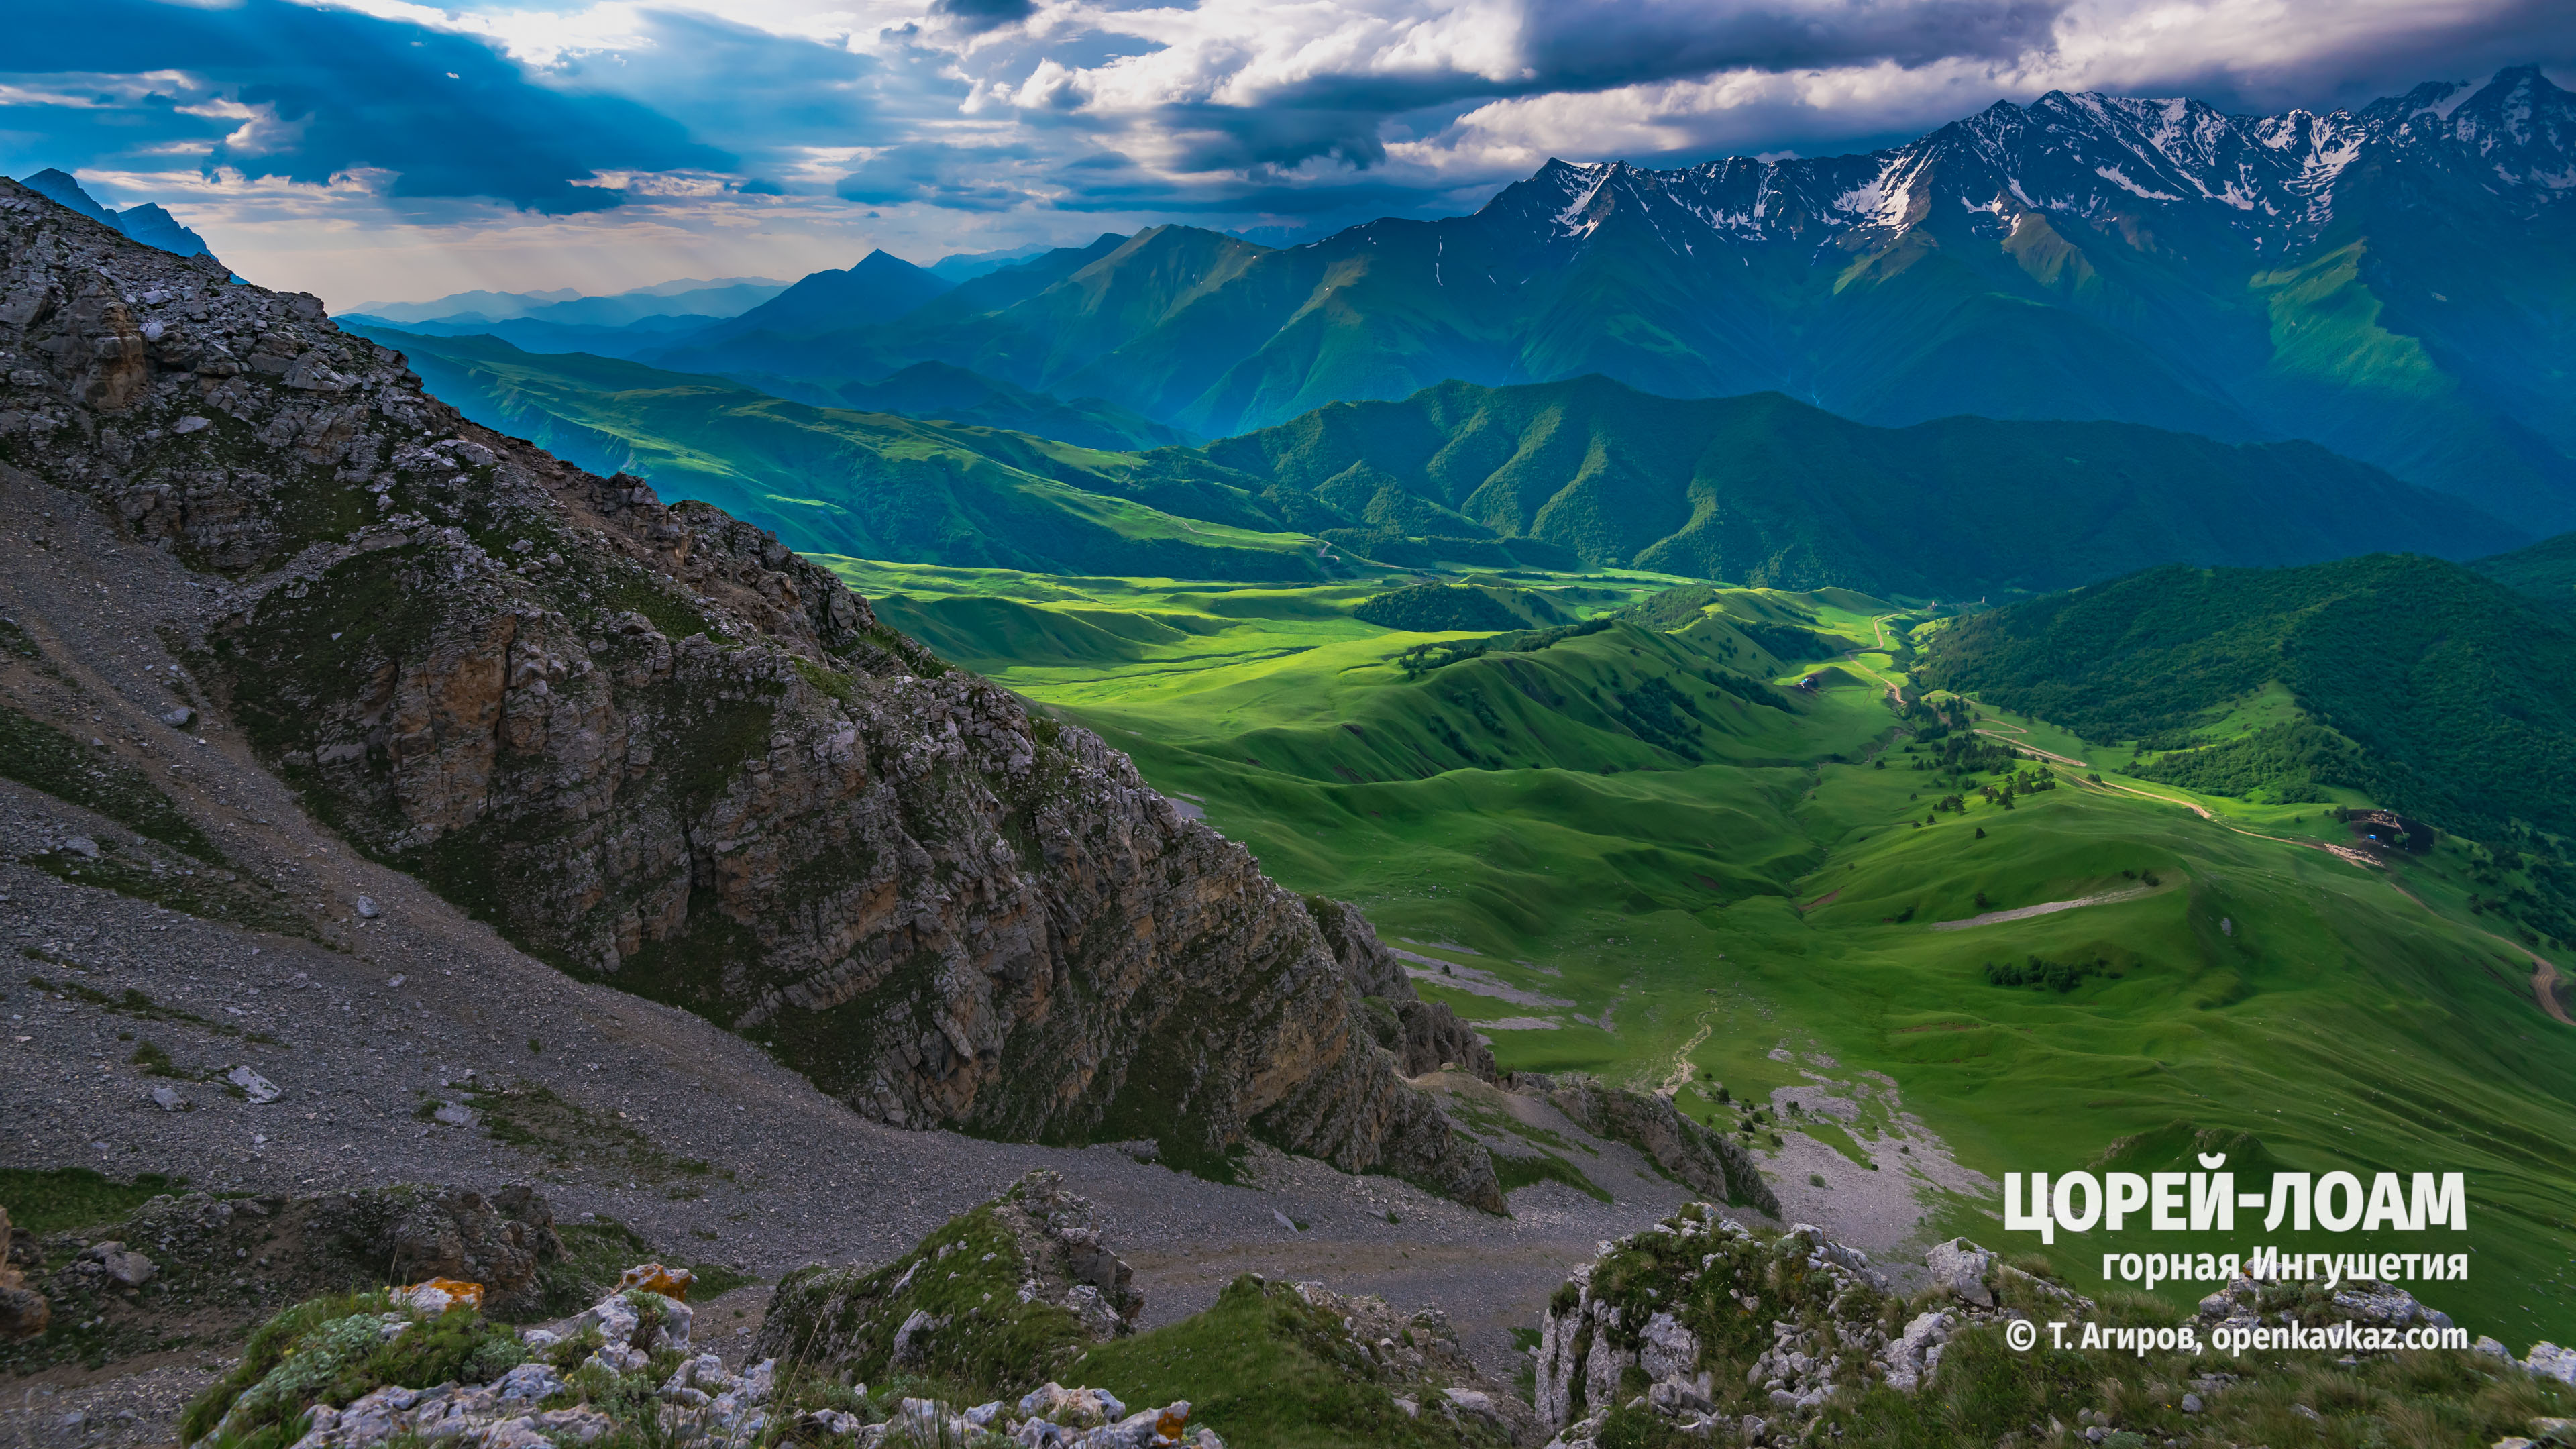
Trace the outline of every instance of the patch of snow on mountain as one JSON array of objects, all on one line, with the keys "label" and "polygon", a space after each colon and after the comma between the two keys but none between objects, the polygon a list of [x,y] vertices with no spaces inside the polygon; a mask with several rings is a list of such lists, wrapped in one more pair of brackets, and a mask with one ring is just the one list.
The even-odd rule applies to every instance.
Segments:
[{"label": "patch of snow on mountain", "polygon": [[2448,120],[2454,111],[2484,88],[2476,83],[2454,83],[2445,97],[2422,106],[2414,114],[2431,114],[2442,120]]},{"label": "patch of snow on mountain", "polygon": [[2098,165],[2093,168],[2097,175],[2143,198],[2164,201],[2179,201],[2184,198],[2176,194],[2152,190],[2128,178],[2121,167],[2113,165]]}]

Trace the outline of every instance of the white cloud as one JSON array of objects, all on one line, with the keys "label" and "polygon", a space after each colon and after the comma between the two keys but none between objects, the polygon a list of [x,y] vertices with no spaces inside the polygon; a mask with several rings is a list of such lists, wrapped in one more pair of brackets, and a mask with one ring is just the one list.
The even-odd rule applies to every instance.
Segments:
[{"label": "white cloud", "polygon": [[654,265],[703,276],[846,264],[870,244],[916,254],[1086,240],[1099,230],[1187,216],[1215,225],[1338,224],[1366,215],[1460,209],[1552,156],[1673,162],[1730,153],[1820,153],[1917,133],[1992,103],[2058,88],[2201,97],[2241,108],[2332,104],[2519,60],[2576,61],[2564,0],[1535,0],[735,0],[693,8],[635,0],[431,5],[408,0],[299,0],[420,28],[432,47],[470,36],[508,57],[549,92],[620,96],[660,113],[722,156],[666,171],[603,167],[583,183],[624,191],[625,206],[580,217],[536,217],[468,197],[403,197],[394,174],[343,172],[322,188],[195,170],[220,135],[223,158],[292,154],[307,123],[185,72],[0,74],[0,107],[24,118],[159,106],[211,124],[204,139],[143,135],[102,170],[126,199],[187,200],[221,251],[361,273],[370,250],[442,291],[494,284],[587,285],[566,268],[647,283]]}]

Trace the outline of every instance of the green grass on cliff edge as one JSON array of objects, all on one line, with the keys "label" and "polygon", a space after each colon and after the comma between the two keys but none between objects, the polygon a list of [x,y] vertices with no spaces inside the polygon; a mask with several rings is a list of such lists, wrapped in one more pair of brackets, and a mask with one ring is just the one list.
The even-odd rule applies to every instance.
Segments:
[{"label": "green grass on cliff edge", "polygon": [[[2325,811],[2363,798],[2264,806],[2122,775],[2130,752],[2096,750],[2044,721],[1984,710],[1983,728],[2088,763],[2003,808],[1979,790],[2005,778],[1991,769],[1966,780],[1912,768],[1946,741],[1908,751],[1884,685],[1907,683],[1921,611],[1856,595],[1727,590],[1521,653],[1533,630],[1444,665],[1484,636],[1399,634],[1360,622],[1352,610],[1410,577],[1288,589],[829,561],[893,623],[1129,752],[1156,787],[1250,849],[1283,885],[1353,899],[1417,966],[1455,970],[1420,988],[1484,1026],[1506,1068],[1595,1071],[1616,1082],[1660,1083],[1682,1065],[1741,1101],[1807,1082],[1806,1071],[1885,1073],[1965,1164],[1988,1174],[2080,1168],[2120,1139],[2181,1123],[2253,1136],[2294,1171],[2461,1170],[2469,1179],[2471,1231],[2463,1235],[2264,1235],[2257,1219],[2219,1250],[2468,1251],[2468,1281],[2414,1284],[2424,1300],[2517,1347],[2575,1337],[2576,1033],[2539,1011],[2527,956],[2483,932],[2467,907],[2474,864],[2455,846],[2367,871],[2314,847],[2351,838]],[[1683,580],[1607,573],[1481,580],[1547,594],[1568,617],[1600,619]],[[2067,990],[1989,985],[1984,967],[2033,957],[2110,964]],[[2000,1228],[1998,1191],[1948,1201],[1935,1223],[2016,1251],[2038,1246]],[[1786,664],[1753,641],[1778,626],[1831,632],[1854,652],[1837,664]],[[2175,1247],[2096,1234],[2055,1250],[2071,1284],[2100,1289],[2100,1250]],[[1992,911],[2118,892],[2119,901],[1964,929],[1931,929]],[[1683,1108],[1731,1127],[1732,1109],[1685,1090]]]}]

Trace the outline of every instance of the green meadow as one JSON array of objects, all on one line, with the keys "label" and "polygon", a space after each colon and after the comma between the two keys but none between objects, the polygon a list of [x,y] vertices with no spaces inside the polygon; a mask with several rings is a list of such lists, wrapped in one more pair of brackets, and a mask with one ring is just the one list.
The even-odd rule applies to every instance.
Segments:
[{"label": "green meadow", "polygon": [[[1587,1071],[1649,1087],[1691,1069],[1682,1107],[1728,1129],[1738,1102],[1808,1082],[1791,1053],[1887,1075],[1964,1164],[1989,1174],[2083,1168],[2121,1139],[2181,1123],[2250,1136],[2289,1169],[2467,1173],[2469,1234],[2263,1234],[2258,1211],[2216,1250],[2469,1251],[2469,1280],[2415,1285],[2424,1300],[2515,1346],[2575,1337],[2576,1033],[2539,1010],[2528,956],[2481,929],[2469,906],[2475,864],[2457,844],[2369,869],[2323,848],[2353,840],[2332,803],[2256,804],[2126,775],[2133,750],[2092,745],[2047,722],[1961,701],[1947,719],[1923,707],[1910,678],[1917,643],[1946,621],[1901,599],[1724,588],[1634,571],[1445,576],[1535,621],[1523,631],[1396,632],[1359,620],[1357,606],[1419,577],[1402,573],[1301,588],[827,560],[895,626],[1128,751],[1150,782],[1252,851],[1283,885],[1358,901],[1390,942],[1434,974],[1421,988],[1487,1028],[1507,1069]],[[1935,1224],[2014,1251],[2042,1251],[2032,1235],[2001,1232],[1998,1196],[1936,1203]],[[2099,1281],[2101,1251],[2177,1247],[2096,1232],[2050,1250],[2079,1285]],[[2270,688],[2239,702],[2224,728],[2250,730],[2297,715],[2287,694]],[[1943,931],[1982,915],[2100,896],[2107,902]],[[1858,1156],[1843,1129],[1809,1125],[1811,1135]],[[2000,740],[2083,764],[2005,756]]]}]

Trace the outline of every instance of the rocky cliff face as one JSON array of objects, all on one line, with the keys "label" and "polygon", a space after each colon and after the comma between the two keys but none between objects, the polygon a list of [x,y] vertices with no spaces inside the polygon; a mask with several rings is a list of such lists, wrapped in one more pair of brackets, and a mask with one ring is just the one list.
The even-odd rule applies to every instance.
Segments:
[{"label": "rocky cliff face", "polygon": [[150,250],[15,185],[0,185],[0,464],[91,496],[219,591],[229,612],[206,639],[179,641],[207,692],[324,821],[564,968],[690,1008],[758,1038],[857,1109],[896,1123],[1053,1141],[1154,1137],[1170,1161],[1213,1166],[1251,1133],[1348,1168],[1394,1170],[1473,1203],[1501,1205],[1488,1159],[1461,1140],[1364,1029],[1359,988],[1327,949],[1308,905],[1266,880],[1243,849],[1181,818],[1097,737],[1029,714],[1007,691],[944,667],[774,537],[698,504],[665,505],[633,478],[600,478],[470,423],[421,392],[399,355],[337,331],[316,299],[230,284],[217,263]]},{"label": "rocky cliff face", "polygon": [[1351,904],[1314,895],[1306,900],[1329,950],[1361,996],[1368,1028],[1375,1040],[1393,1056],[1408,1077],[1452,1068],[1469,1072],[1487,1082],[1497,1082],[1501,1075],[1488,1045],[1447,1004],[1420,1000],[1399,960],[1383,944],[1363,914]]},{"label": "rocky cliff face", "polygon": [[1646,1155],[1670,1175],[1714,1201],[1753,1208],[1776,1218],[1781,1211],[1777,1199],[1745,1148],[1680,1112],[1669,1097],[1608,1086],[1585,1074],[1567,1074],[1552,1078],[1529,1074],[1523,1080],[1540,1087],[1553,1105],[1589,1133],[1628,1144]]}]

